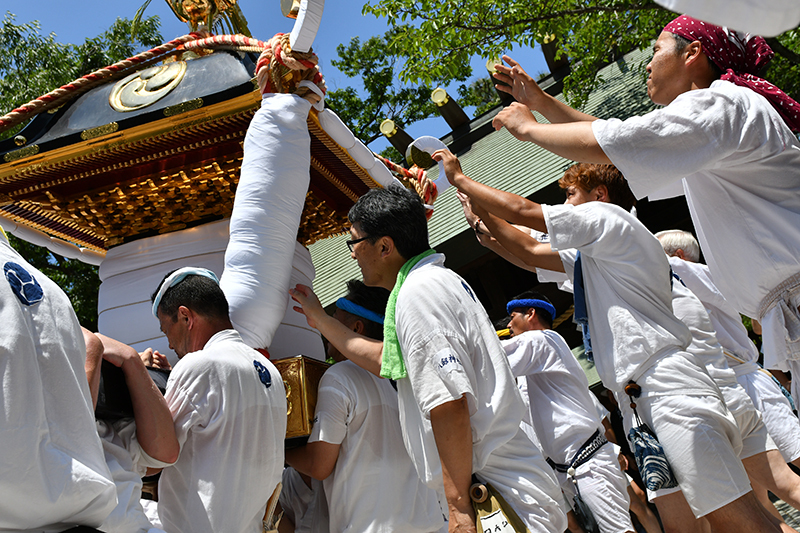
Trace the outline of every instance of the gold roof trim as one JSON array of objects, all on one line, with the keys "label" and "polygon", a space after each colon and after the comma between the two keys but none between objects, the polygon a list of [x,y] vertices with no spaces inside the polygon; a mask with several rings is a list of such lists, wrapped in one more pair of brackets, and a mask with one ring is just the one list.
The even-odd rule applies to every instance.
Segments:
[{"label": "gold roof trim", "polygon": [[[54,169],[58,166],[69,167],[71,162],[79,162],[86,157],[99,157],[112,156],[117,152],[138,143],[142,146],[164,140],[170,135],[180,136],[193,128],[210,121],[238,118],[244,113],[253,112],[256,105],[261,101],[260,94],[252,92],[233,99],[224,101],[217,104],[163,119],[120,131],[111,138],[96,138],[42,153],[36,161],[44,161],[35,167],[30,165],[31,161],[19,160],[10,164],[0,165],[0,183],[9,183],[45,169]],[[21,189],[21,193],[33,192],[50,186],[80,179],[86,176],[82,174]],[[6,155],[6,160],[10,156],[33,147],[26,147]],[[129,163],[134,164],[146,159],[137,158]],[[111,168],[121,168],[114,164]],[[36,154],[30,153],[26,158]]]},{"label": "gold roof trim", "polygon": [[307,122],[310,131],[315,134],[318,139],[341,160],[344,161],[348,168],[369,188],[374,188],[380,186],[376,181],[372,179],[367,170],[360,166],[350,155],[346,150],[333,140],[321,126],[319,122],[318,113],[312,107],[312,111],[309,115]]}]

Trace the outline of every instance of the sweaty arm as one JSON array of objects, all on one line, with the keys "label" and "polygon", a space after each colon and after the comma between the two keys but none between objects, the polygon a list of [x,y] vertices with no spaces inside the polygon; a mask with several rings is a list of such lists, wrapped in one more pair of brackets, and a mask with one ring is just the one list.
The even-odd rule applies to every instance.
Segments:
[{"label": "sweaty arm", "polygon": [[382,356],[383,342],[369,338],[355,332],[325,312],[319,300],[311,288],[304,285],[298,285],[293,289],[289,290],[290,295],[300,306],[294,306],[294,310],[304,314],[310,327],[316,329],[342,354],[358,366],[379,377],[382,363]]},{"label": "sweaty arm", "polygon": [[165,463],[173,463],[177,460],[180,450],[171,413],[163,396],[151,378],[139,354],[135,349],[116,340],[98,333],[97,335],[104,347],[103,357],[123,370],[130,394],[133,407],[137,439],[144,452],[152,458]]},{"label": "sweaty arm", "polygon": [[460,399],[444,403],[432,409],[430,413],[430,420],[442,467],[445,494],[449,511],[449,532],[475,532],[476,519],[469,494],[472,476],[472,434],[467,401],[463,395]]},{"label": "sweaty arm", "polygon": [[84,327],[81,327],[86,347],[85,369],[89,386],[93,408],[96,408],[99,392],[99,387],[101,372],[101,367],[103,356],[103,347],[102,343],[98,337]]}]

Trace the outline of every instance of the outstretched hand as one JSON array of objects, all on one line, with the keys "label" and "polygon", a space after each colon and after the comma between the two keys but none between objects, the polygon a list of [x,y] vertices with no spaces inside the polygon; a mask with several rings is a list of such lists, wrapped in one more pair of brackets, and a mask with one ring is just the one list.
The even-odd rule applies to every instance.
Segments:
[{"label": "outstretched hand", "polygon": [[303,314],[306,318],[308,324],[311,328],[318,329],[317,322],[323,315],[327,316],[318,298],[311,288],[305,285],[299,284],[293,289],[289,289],[289,293],[291,298],[300,305],[292,308],[297,312]]},{"label": "outstretched hand", "polygon": [[471,201],[468,195],[458,190],[456,194],[458,200],[461,202],[462,208],[466,219],[469,226],[474,229],[477,222],[478,222],[479,218],[474,212],[472,208]]},{"label": "outstretched hand", "polygon": [[520,140],[528,140],[528,134],[530,127],[539,123],[529,109],[524,105],[518,102],[514,102],[499,112],[493,120],[492,124],[496,131],[504,127],[516,138]]},{"label": "outstretched hand", "polygon": [[458,187],[456,182],[458,179],[464,176],[459,160],[449,149],[441,149],[436,151],[432,155],[432,159],[437,162],[441,162],[444,168],[446,176],[451,185]]},{"label": "outstretched hand", "polygon": [[503,59],[509,66],[501,64],[495,64],[496,73],[492,76],[500,83],[495,84],[496,89],[512,95],[517,102],[521,103],[531,109],[538,109],[546,95],[533,78],[527,74],[517,62],[508,56],[504,54]]}]

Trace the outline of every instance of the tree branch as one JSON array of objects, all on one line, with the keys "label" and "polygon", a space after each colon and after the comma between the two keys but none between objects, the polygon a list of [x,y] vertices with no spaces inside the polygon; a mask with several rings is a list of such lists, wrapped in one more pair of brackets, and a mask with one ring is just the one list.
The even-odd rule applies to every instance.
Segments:
[{"label": "tree branch", "polygon": [[781,55],[789,61],[795,64],[800,64],[800,54],[794,52],[786,47],[776,38],[772,37],[773,38],[766,38],[767,42],[774,52]]}]

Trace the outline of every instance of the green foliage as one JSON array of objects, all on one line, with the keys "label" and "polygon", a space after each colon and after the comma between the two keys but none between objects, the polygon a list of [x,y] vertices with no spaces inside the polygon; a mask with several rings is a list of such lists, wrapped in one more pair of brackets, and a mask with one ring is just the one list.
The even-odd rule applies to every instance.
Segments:
[{"label": "green foliage", "polygon": [[432,89],[429,85],[415,86],[399,83],[396,72],[400,66],[399,59],[395,53],[391,44],[400,28],[388,32],[382,37],[374,36],[362,43],[359,37],[352,38],[348,45],[340,44],[337,48],[338,58],[331,63],[350,78],[359,78],[363,86],[364,96],[353,87],[349,87],[328,91],[326,98],[326,105],[330,106],[351,129],[356,137],[368,144],[380,136],[379,125],[386,118],[392,119],[400,128],[431,116],[435,113],[435,107],[430,98]]},{"label": "green foliage", "polygon": [[463,85],[458,88],[459,102],[461,106],[475,106],[476,108],[474,115],[477,116],[500,104],[500,99],[499,95],[494,87],[493,81],[488,77],[476,79],[469,86]]},{"label": "green foliage", "polygon": [[[564,81],[565,92],[571,104],[578,107],[584,104],[588,94],[604,81],[596,77],[598,68],[620,53],[650,46],[661,30],[676,15],[647,0],[551,0],[543,3],[530,0],[511,0],[500,2],[488,0],[372,0],[364,8],[364,12],[387,18],[397,31],[391,43],[395,52],[406,58],[400,77],[406,82],[430,83],[454,78],[453,74],[462,75],[469,70],[468,62],[471,56],[498,57],[513,45],[530,46],[553,37],[557,38],[558,58],[564,53],[570,61],[572,72]],[[780,87],[800,78],[795,72],[787,73],[793,80],[785,80],[778,76],[770,79]],[[798,49],[793,36],[788,46]]]},{"label": "green foliage", "polygon": [[[159,32],[159,19],[155,15],[141,21],[136,39],[131,39],[131,21],[119,17],[108,30],[95,38],[88,38],[80,45],[57,43],[55,34],[41,35],[38,21],[22,24],[14,24],[15,16],[7,12],[0,26],[0,115],[19,106],[83,75],[136,54],[140,50],[161,44],[162,38]],[[9,240],[25,259],[57,283],[68,294],[82,325],[94,331],[97,327],[97,299],[99,280],[96,267],[50,253],[47,249],[36,246],[9,235]],[[23,125],[0,133],[0,139],[12,137]]]}]

